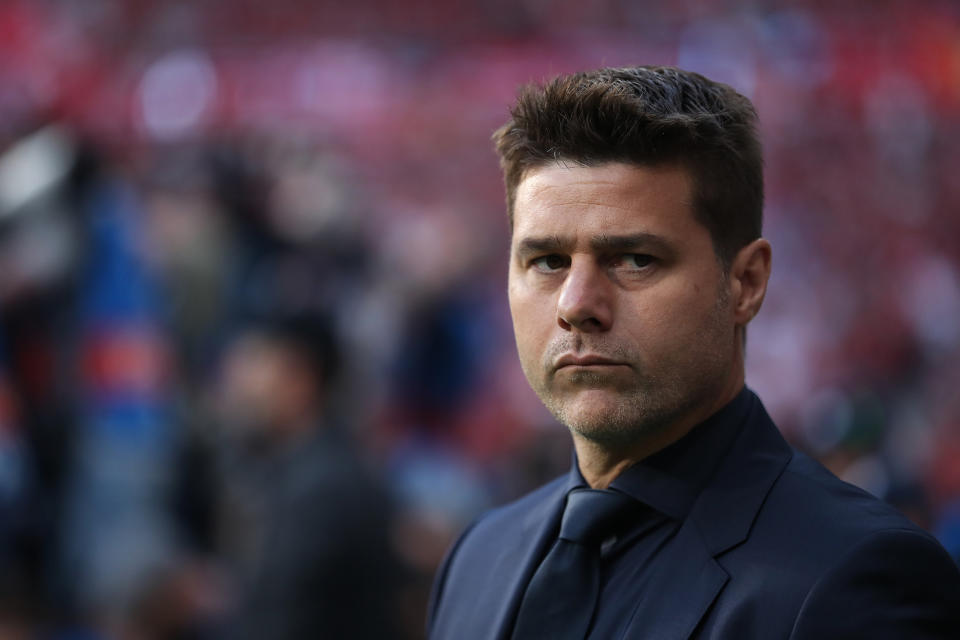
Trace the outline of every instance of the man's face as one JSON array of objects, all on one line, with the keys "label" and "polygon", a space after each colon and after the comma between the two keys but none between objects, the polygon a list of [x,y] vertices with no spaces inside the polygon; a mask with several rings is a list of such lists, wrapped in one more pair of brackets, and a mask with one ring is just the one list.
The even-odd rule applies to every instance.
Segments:
[{"label": "man's face", "polygon": [[714,251],[709,231],[694,219],[690,176],[678,167],[639,167],[616,162],[593,167],[553,164],[532,170],[517,187],[509,275],[509,299],[520,360],[530,384],[550,411],[576,435],[601,444],[630,445],[641,437],[698,414],[732,386],[743,370],[738,368],[735,321],[729,303],[729,283]]},{"label": "man's face", "polygon": [[315,381],[312,370],[304,362],[302,354],[293,346],[282,340],[251,330],[229,345],[224,358],[219,400],[221,416],[225,423],[241,432],[272,436],[282,436],[293,428],[313,423],[312,411],[315,407]]}]

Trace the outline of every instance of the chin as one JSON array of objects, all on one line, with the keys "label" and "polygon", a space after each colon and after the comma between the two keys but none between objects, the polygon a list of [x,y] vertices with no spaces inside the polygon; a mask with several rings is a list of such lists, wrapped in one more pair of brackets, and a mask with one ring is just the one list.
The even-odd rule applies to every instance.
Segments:
[{"label": "chin", "polygon": [[571,422],[581,423],[585,425],[589,424],[602,425],[616,418],[627,401],[618,393],[605,389],[590,389],[577,392],[575,397],[561,402],[561,409]]},{"label": "chin", "polygon": [[591,390],[580,392],[576,398],[565,402],[545,403],[556,418],[573,432],[591,440],[599,442],[630,440],[649,430],[644,425],[646,418],[634,403],[609,390]]},{"label": "chin", "polygon": [[575,397],[544,399],[546,405],[559,421],[569,428],[571,432],[593,442],[608,446],[626,446],[657,433],[677,419],[679,410],[668,403],[653,401],[663,398],[663,394],[620,393],[610,389],[581,390]]},{"label": "chin", "polygon": [[576,422],[572,422],[567,425],[573,435],[611,450],[630,448],[657,431],[655,427],[651,425],[623,422],[618,421],[618,416],[591,416],[584,420]]}]

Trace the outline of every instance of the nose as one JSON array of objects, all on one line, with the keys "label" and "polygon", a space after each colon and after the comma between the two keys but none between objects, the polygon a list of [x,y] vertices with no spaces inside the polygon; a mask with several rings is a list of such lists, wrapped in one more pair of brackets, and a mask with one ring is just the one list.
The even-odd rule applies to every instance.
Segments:
[{"label": "nose", "polygon": [[607,331],[612,326],[613,316],[613,304],[609,281],[604,270],[589,259],[577,260],[573,259],[561,289],[557,305],[557,314],[558,324],[565,330],[576,330],[589,333]]}]

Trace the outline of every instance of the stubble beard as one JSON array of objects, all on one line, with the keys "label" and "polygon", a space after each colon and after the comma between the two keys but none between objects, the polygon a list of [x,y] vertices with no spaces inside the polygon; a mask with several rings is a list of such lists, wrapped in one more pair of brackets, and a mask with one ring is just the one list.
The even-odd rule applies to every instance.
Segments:
[{"label": "stubble beard", "polygon": [[[547,388],[534,389],[547,409],[575,435],[608,449],[627,448],[668,428],[693,411],[711,396],[712,385],[708,375],[696,380],[684,379],[680,376],[652,380],[635,370],[631,372],[635,382],[629,390],[607,387],[611,396],[609,403],[601,409],[584,410],[573,396],[578,392],[559,393]],[[597,389],[603,388],[603,381],[598,379],[591,380],[588,373],[570,381],[578,386]]]},{"label": "stubble beard", "polygon": [[[642,371],[643,358],[621,347],[604,348],[603,344],[590,343],[591,348],[619,361],[632,363],[626,378],[598,372],[578,371],[562,382],[558,381],[551,364],[553,357],[576,346],[581,337],[570,337],[551,346],[542,363],[543,369],[538,376],[526,375],[532,387],[547,409],[574,434],[607,449],[620,449],[630,447],[676,424],[705,404],[712,402],[722,390],[727,380],[733,347],[725,342],[730,339],[721,318],[726,310],[727,297],[721,294],[715,307],[691,338],[699,347],[685,350],[676,358],[654,370]],[[575,397],[579,390],[606,389],[611,395],[610,403],[601,410],[583,411]],[[561,384],[569,389],[557,389]]]}]

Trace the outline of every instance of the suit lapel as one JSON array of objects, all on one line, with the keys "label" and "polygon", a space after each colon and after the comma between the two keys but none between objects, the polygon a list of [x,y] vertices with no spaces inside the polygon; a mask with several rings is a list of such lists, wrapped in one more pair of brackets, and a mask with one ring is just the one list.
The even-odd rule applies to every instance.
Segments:
[{"label": "suit lapel", "polygon": [[481,637],[491,640],[507,640],[510,636],[514,619],[526,587],[537,567],[539,561],[545,554],[549,545],[553,542],[563,510],[562,496],[567,487],[565,482],[527,513],[513,538],[504,540],[488,571],[491,588],[484,590],[484,595],[491,600],[488,606],[478,606],[479,611],[486,609],[494,612],[488,628],[490,633]]},{"label": "suit lapel", "polygon": [[701,494],[693,506],[689,519],[695,523],[709,552],[716,556],[747,539],[750,530],[764,500],[794,454],[769,417],[759,399],[754,397],[744,428],[731,450],[706,489]]},{"label": "suit lapel", "polygon": [[699,534],[688,519],[671,541],[658,555],[651,568],[652,576],[651,587],[636,608],[626,631],[625,638],[656,638],[660,640],[686,640],[728,580],[728,576],[707,550]]},{"label": "suit lapel", "polygon": [[708,486],[697,499],[678,533],[660,553],[651,567],[652,587],[635,610],[624,637],[637,639],[655,637],[659,640],[688,640],[730,577],[716,560],[717,556],[747,539],[752,525],[765,498],[791,458],[793,452],[780,435],[758,399],[754,398],[742,431]]},{"label": "suit lapel", "polygon": [[[563,510],[563,496],[569,484],[565,478],[561,478],[518,503],[510,506],[506,512],[494,512],[480,521],[477,526],[484,529],[483,533],[468,531],[462,541],[463,546],[453,551],[447,567],[441,569],[442,581],[435,595],[439,600],[433,603],[435,617],[431,624],[430,637],[445,640],[507,640],[512,632],[513,621],[526,587],[540,560],[555,537]],[[487,542],[471,544],[476,538]]]}]

